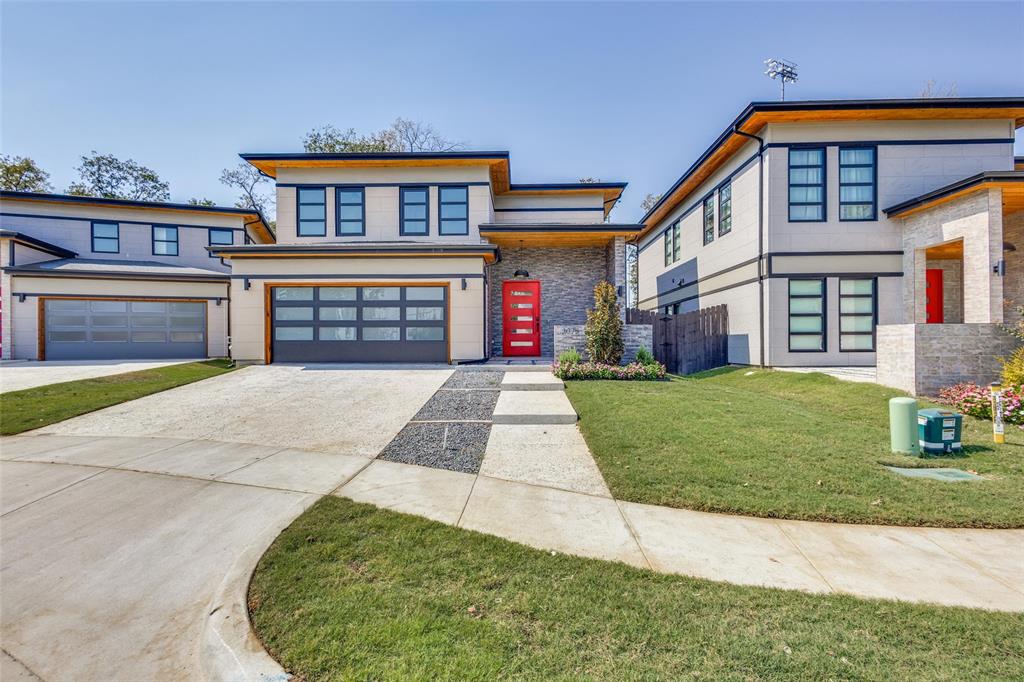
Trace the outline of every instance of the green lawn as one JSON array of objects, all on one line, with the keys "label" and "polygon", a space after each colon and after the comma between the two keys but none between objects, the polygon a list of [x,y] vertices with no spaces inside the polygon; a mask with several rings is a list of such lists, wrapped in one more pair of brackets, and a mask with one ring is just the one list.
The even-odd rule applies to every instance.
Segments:
[{"label": "green lawn", "polygon": [[140,371],[55,384],[0,394],[0,435],[11,435],[38,428],[83,414],[179,386],[226,373],[234,369],[228,360],[211,360],[162,367]]},{"label": "green lawn", "polygon": [[507,541],[329,496],[320,501],[287,528],[263,557],[249,585],[250,614],[256,631],[272,655],[301,680],[694,680],[892,680],[1021,679],[1024,674],[1024,616],[737,586],[641,570],[618,564],[539,551]]},{"label": "green lawn", "polygon": [[[725,368],[663,382],[568,381],[567,393],[580,416],[581,430],[615,498],[629,501],[702,510],[770,517],[866,523],[976,527],[1022,527],[1024,518],[1024,431],[1008,426],[1006,445],[992,445],[991,423],[965,418],[965,456],[923,459],[890,454],[887,400],[901,393],[877,385],[844,382],[819,374],[801,374],[743,368]],[[979,472],[986,480],[954,483],[900,477],[881,467],[882,463],[910,466],[949,466]]]}]

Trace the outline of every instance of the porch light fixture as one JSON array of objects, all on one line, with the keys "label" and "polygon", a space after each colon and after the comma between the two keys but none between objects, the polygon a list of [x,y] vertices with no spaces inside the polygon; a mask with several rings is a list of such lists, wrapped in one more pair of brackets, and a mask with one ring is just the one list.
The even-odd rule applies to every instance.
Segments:
[{"label": "porch light fixture", "polygon": [[524,278],[524,279],[529,277],[529,272],[524,269],[517,269],[514,273],[514,278]]},{"label": "porch light fixture", "polygon": [[462,290],[466,290],[468,286],[467,279],[462,277],[461,282],[461,288]]}]

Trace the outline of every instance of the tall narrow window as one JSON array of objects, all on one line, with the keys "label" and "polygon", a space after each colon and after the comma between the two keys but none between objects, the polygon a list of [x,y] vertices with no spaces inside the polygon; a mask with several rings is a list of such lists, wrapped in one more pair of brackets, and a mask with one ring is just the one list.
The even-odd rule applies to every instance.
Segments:
[{"label": "tall narrow window", "polygon": [[314,188],[297,188],[297,236],[326,236],[326,190],[323,186]]},{"label": "tall narrow window", "polygon": [[405,235],[411,235],[416,236],[429,234],[428,217],[429,191],[427,187],[400,187],[400,234]]},{"label": "tall narrow window", "polygon": [[[232,230],[226,229],[210,229],[208,233],[208,241],[210,246],[229,246],[233,244],[234,238],[234,234]],[[218,258],[219,257],[210,252],[210,257]]]},{"label": "tall narrow window", "polygon": [[824,352],[826,348],[825,279],[789,279],[789,352]]},{"label": "tall narrow window", "polygon": [[673,229],[671,226],[664,231],[663,240],[664,238],[664,265],[667,266],[673,263]]},{"label": "tall narrow window", "polygon": [[714,240],[715,232],[714,197],[710,196],[703,202],[703,245],[709,244]]},{"label": "tall narrow window", "polygon": [[336,211],[337,220],[336,225],[336,236],[365,236],[365,192],[363,187],[337,187],[335,191],[337,204]]},{"label": "tall narrow window", "polygon": [[458,187],[439,187],[439,194],[439,235],[468,235],[468,186]]},{"label": "tall narrow window", "polygon": [[152,249],[153,255],[175,256],[179,255],[178,242],[178,228],[171,226],[160,226],[154,225],[152,228]]},{"label": "tall narrow window", "polygon": [[789,221],[794,222],[805,222],[824,221],[826,217],[825,190],[825,148],[789,148]]},{"label": "tall narrow window", "polygon": [[99,253],[119,253],[119,224],[111,222],[93,222],[91,226],[91,251]]},{"label": "tall narrow window", "polygon": [[840,221],[869,221],[876,220],[876,159],[877,153],[875,147],[861,147],[847,148],[839,147],[840,194],[839,201]]},{"label": "tall narrow window", "polygon": [[664,264],[667,266],[679,260],[681,249],[680,222],[676,221],[664,231]]},{"label": "tall narrow window", "polygon": [[681,252],[681,228],[680,221],[678,220],[672,225],[673,243],[673,262],[676,262],[680,260]]},{"label": "tall narrow window", "polygon": [[850,352],[869,352],[875,350],[875,329],[877,321],[876,307],[876,280],[872,278],[866,279],[841,279],[839,292],[840,300],[840,350]]},{"label": "tall narrow window", "polygon": [[718,220],[718,235],[723,236],[731,231],[732,222],[731,199],[731,183],[726,183],[719,191],[719,198],[718,203],[719,207]]}]

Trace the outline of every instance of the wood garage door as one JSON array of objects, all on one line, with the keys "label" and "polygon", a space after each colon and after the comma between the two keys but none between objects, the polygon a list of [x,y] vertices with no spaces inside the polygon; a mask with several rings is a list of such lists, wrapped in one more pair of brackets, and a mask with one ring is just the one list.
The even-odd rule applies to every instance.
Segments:
[{"label": "wood garage door", "polygon": [[356,286],[350,285],[278,286],[271,289],[271,360],[277,362],[448,362],[447,287],[437,285],[407,286],[395,285]]},{"label": "wood garage door", "polygon": [[206,303],[193,301],[107,299],[99,300],[75,299],[44,299],[45,328],[43,353],[46,360],[132,359],[175,359],[207,357]]}]

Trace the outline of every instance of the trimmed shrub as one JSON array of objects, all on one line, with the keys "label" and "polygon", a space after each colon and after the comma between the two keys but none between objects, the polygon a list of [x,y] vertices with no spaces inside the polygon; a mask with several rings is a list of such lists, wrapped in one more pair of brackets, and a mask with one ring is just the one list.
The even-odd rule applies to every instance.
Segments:
[{"label": "trimmed shrub", "polygon": [[1000,358],[1003,364],[1001,376],[1003,385],[1008,386],[1015,386],[1019,387],[1024,386],[1024,345],[1013,352],[1009,358]]},{"label": "trimmed shrub", "polygon": [[585,324],[586,349],[591,360],[596,363],[616,365],[620,362],[624,351],[623,337],[623,324],[620,314],[620,309],[614,287],[607,282],[600,282],[594,289],[594,308],[587,311],[587,320]]},{"label": "trimmed shrub", "polygon": [[587,380],[594,379],[617,380],[657,380],[664,379],[666,371],[665,367],[659,363],[649,364],[643,364],[636,362],[625,365],[613,365],[604,363],[586,362],[567,364],[556,362],[553,366],[552,370],[555,376],[564,380]]},{"label": "trimmed shrub", "polygon": [[652,353],[644,347],[640,347],[636,354],[636,362],[645,365],[658,364]]},{"label": "trimmed shrub", "polygon": [[570,348],[559,353],[557,360],[559,365],[570,365],[582,362],[582,358],[579,352],[576,348]]},{"label": "trimmed shrub", "polygon": [[[983,387],[973,383],[961,383],[942,389],[938,395],[939,402],[949,405],[958,411],[970,416],[988,420],[992,420],[991,392],[988,387]],[[1024,425],[1024,399],[1020,386],[1014,387],[1007,386],[1003,390],[1004,422],[1008,424]]]}]

